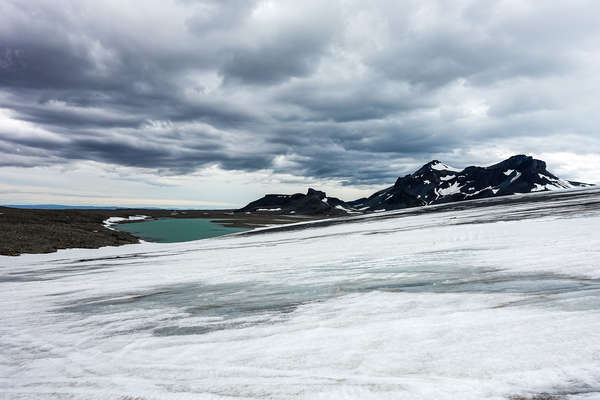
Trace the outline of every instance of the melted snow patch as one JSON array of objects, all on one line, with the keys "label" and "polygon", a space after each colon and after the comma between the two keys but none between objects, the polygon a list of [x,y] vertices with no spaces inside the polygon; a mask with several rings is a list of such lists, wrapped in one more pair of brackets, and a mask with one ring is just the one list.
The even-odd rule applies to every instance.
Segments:
[{"label": "melted snow patch", "polygon": [[511,177],[510,183],[513,183],[514,182],[521,177],[522,174],[519,172],[517,172],[515,176],[512,179]]},{"label": "melted snow patch", "polygon": [[[569,182],[570,181],[564,181],[566,180],[552,178],[543,174],[538,174],[538,175],[541,179],[545,179],[551,182],[552,183],[548,185],[555,187],[557,189],[566,189],[572,188],[576,187]],[[552,190],[554,189],[550,189],[548,190]]]},{"label": "melted snow patch", "polygon": [[105,227],[109,227],[112,225],[125,221],[133,221],[144,220],[148,218],[149,218],[149,216],[141,215],[136,215],[134,216],[130,216],[126,218],[122,217],[110,217],[102,222]]},{"label": "melted snow patch", "polygon": [[362,213],[352,210],[346,208],[340,205],[336,205],[335,208],[347,212],[349,214],[362,214]]},{"label": "melted snow patch", "polygon": [[533,191],[555,190],[568,189],[574,188],[576,187],[569,182],[564,180],[551,178],[542,174],[538,174],[540,178],[541,178],[551,182],[543,185],[539,184],[535,184]]},{"label": "melted snow patch", "polygon": [[542,185],[543,184],[534,184],[534,186],[531,190],[532,192],[551,191],[566,189],[571,188],[567,186],[563,186],[558,182],[553,182],[555,183],[550,183]]},{"label": "melted snow patch", "polygon": [[[469,194],[466,194],[466,197],[469,197],[474,196],[478,194],[487,190],[492,190],[493,192],[493,188],[490,186],[489,186],[485,188],[474,192]],[[473,187],[471,187],[467,190],[475,190],[475,188]]]}]

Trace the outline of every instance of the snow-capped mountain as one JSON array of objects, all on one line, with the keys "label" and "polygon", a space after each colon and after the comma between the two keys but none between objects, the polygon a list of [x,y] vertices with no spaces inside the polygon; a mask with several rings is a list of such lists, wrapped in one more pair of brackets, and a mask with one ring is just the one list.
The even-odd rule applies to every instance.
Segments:
[{"label": "snow-capped mountain", "polygon": [[290,195],[282,194],[269,194],[260,199],[250,203],[239,211],[246,212],[266,212],[276,214],[322,215],[333,216],[366,212],[383,211],[451,202],[525,193],[593,186],[588,184],[560,179],[547,170],[545,162],[526,155],[516,155],[496,164],[486,167],[470,166],[462,170],[451,167],[437,160],[431,161],[412,174],[398,178],[394,185],[375,193],[369,197],[347,202],[337,198],[327,197],[325,192],[309,189],[306,194],[298,193]]},{"label": "snow-capped mountain", "polygon": [[526,155],[517,155],[488,167],[471,166],[461,170],[449,166],[439,161],[434,160],[426,164],[414,173],[398,178],[395,185],[377,192],[369,197],[346,203],[347,208],[363,211],[389,210],[434,204],[515,194],[591,186],[587,184],[559,179],[547,170],[545,162]]}]

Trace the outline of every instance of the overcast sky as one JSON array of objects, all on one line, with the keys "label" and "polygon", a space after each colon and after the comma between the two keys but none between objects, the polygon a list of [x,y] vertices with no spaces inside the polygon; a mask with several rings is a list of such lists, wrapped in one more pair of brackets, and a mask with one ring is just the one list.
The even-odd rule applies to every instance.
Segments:
[{"label": "overcast sky", "polygon": [[140,1],[4,0],[0,2],[0,203],[53,203],[224,207],[241,205],[268,192],[298,192],[311,185],[348,200],[372,193],[435,157],[457,167],[491,164],[518,152],[546,159],[550,171],[563,178],[600,183],[600,29],[598,1],[361,1],[144,0]]}]

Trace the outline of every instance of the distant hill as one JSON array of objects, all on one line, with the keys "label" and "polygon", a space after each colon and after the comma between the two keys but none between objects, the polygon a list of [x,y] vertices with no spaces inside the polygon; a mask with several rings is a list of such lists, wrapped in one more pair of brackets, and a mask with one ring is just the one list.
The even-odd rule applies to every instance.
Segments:
[{"label": "distant hill", "polygon": [[309,188],[306,194],[298,193],[290,195],[282,194],[267,194],[262,198],[252,202],[238,211],[243,212],[251,212],[285,214],[314,215],[329,215],[333,216],[340,215],[344,215],[351,211],[344,208],[344,202],[336,198],[328,198],[325,192],[316,190]]},{"label": "distant hill", "polygon": [[292,195],[270,194],[249,204],[239,211],[252,212],[265,212],[283,214],[324,215],[338,215],[391,210],[474,199],[511,195],[518,193],[527,193],[594,186],[586,183],[563,180],[548,171],[545,162],[526,155],[516,155],[489,167],[470,166],[461,170],[449,166],[437,160],[429,162],[415,172],[398,178],[393,186],[379,191],[368,197],[348,202],[335,198],[327,198],[325,192],[309,189],[306,195],[300,193]]},{"label": "distant hill", "polygon": [[[24,209],[34,209],[57,210],[67,210],[71,209],[90,210],[113,210],[128,209],[132,209],[132,207],[91,206],[76,206],[70,205],[48,204],[33,204],[31,205],[1,205],[4,207]],[[152,209],[157,210],[162,208],[154,207],[134,207],[134,209]]]}]

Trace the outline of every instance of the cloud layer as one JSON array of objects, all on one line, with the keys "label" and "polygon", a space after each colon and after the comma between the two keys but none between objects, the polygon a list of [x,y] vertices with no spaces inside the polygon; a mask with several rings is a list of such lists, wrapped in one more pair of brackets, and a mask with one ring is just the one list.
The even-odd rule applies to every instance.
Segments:
[{"label": "cloud layer", "polygon": [[108,1],[6,0],[0,3],[0,167],[33,167],[61,165],[84,160],[110,165],[146,169],[161,175],[185,175],[216,166],[225,171],[268,171],[276,175],[332,180],[351,185],[386,184],[418,164],[435,157],[462,166],[471,163],[490,163],[509,153],[559,154],[557,168],[569,171],[567,154],[589,157],[600,152],[598,79],[600,30],[597,21],[600,5],[593,1],[576,0],[563,5],[552,2],[514,1],[294,1],[149,0],[136,2]]}]

